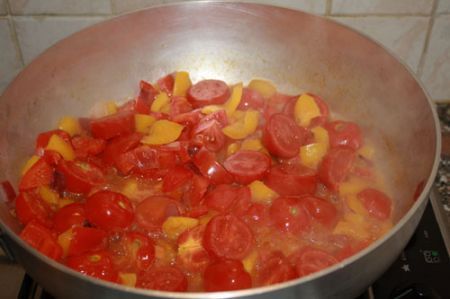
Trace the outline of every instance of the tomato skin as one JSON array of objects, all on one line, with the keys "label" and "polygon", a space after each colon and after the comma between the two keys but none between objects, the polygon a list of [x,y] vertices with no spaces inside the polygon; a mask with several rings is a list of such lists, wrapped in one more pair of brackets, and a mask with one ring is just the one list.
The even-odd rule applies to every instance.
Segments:
[{"label": "tomato skin", "polygon": [[301,146],[304,142],[306,138],[304,131],[297,125],[293,119],[282,113],[276,113],[271,116],[265,126],[263,133],[263,143],[267,149],[272,155],[283,158],[291,158],[298,155]]},{"label": "tomato skin", "polygon": [[270,209],[270,214],[273,221],[276,227],[282,231],[291,233],[296,234],[307,231],[310,227],[311,221],[311,217],[306,210],[302,204],[299,198],[293,197],[280,197],[275,199]]},{"label": "tomato skin", "polygon": [[192,171],[182,166],[177,166],[175,167],[170,169],[167,174],[163,177],[163,182],[162,191],[165,192],[169,192],[174,191],[188,183],[191,179],[193,175]]},{"label": "tomato skin", "polygon": [[111,191],[103,190],[95,193],[88,197],[85,204],[86,217],[90,223],[98,227],[106,230],[123,229],[131,225],[134,217],[133,208],[129,200],[125,195]]},{"label": "tomato skin", "polygon": [[289,259],[295,266],[297,273],[300,277],[305,276],[324,269],[338,263],[338,261],[335,257],[328,253],[322,250],[315,248],[307,246],[292,254]]},{"label": "tomato skin", "polygon": [[90,122],[90,129],[93,137],[107,140],[117,136],[134,132],[134,113],[125,111],[123,112],[119,112],[115,114],[109,115],[96,119],[92,119]]},{"label": "tomato skin", "polygon": [[19,190],[22,191],[28,190],[42,186],[50,185],[52,183],[54,170],[46,160],[41,158],[24,174],[20,181],[19,186]]},{"label": "tomato skin", "polygon": [[88,193],[93,187],[101,184],[105,182],[105,178],[101,169],[91,163],[79,161],[68,161],[62,160],[58,165],[57,169],[64,177],[65,186],[68,191],[75,193]]},{"label": "tomato skin", "polygon": [[279,283],[290,280],[295,279],[297,276],[295,269],[291,266],[286,258],[281,252],[277,251],[272,253],[265,259],[260,263],[260,267],[257,274],[257,280],[259,285],[264,286]]},{"label": "tomato skin", "polygon": [[171,119],[172,117],[183,113],[187,113],[193,110],[192,106],[185,97],[179,96],[172,96],[170,103],[170,115]]},{"label": "tomato skin", "polygon": [[380,220],[386,220],[390,217],[391,211],[392,200],[384,193],[378,190],[372,188],[368,188],[363,190],[357,194],[357,198],[361,201],[369,213],[376,218]]},{"label": "tomato skin", "polygon": [[192,160],[199,170],[201,174],[209,179],[211,183],[215,185],[222,184],[229,184],[233,182],[233,178],[232,177],[218,161],[217,163],[215,154],[209,151],[205,148],[201,148],[195,155]]},{"label": "tomato skin", "polygon": [[222,260],[214,263],[208,266],[205,271],[203,276],[204,278],[204,286],[205,290],[209,292],[224,291],[228,291],[244,289],[251,288],[252,284],[251,276],[246,272],[241,262],[236,260]]},{"label": "tomato skin", "polygon": [[362,145],[363,143],[361,130],[357,124],[352,122],[340,121],[334,121],[328,123],[324,126],[328,133],[331,147],[338,147],[343,146],[348,147],[354,150],[358,150]]},{"label": "tomato skin", "polygon": [[222,81],[218,80],[202,80],[193,85],[189,88],[187,92],[187,96],[188,100],[192,103],[193,107],[198,108],[207,105],[218,105],[222,104],[229,98],[230,94],[230,90],[226,83]]},{"label": "tomato skin", "polygon": [[356,156],[356,153],[352,149],[345,147],[339,147],[335,148],[331,148],[325,156],[322,161],[319,167],[318,174],[320,180],[332,191],[338,191],[339,184],[345,180],[350,172]]},{"label": "tomato skin", "polygon": [[147,271],[139,273],[136,285],[141,288],[164,291],[183,292],[187,290],[188,283],[187,279],[185,275],[180,269],[175,266],[155,266]]},{"label": "tomato skin", "polygon": [[64,232],[70,228],[76,226],[83,226],[87,221],[83,204],[79,203],[72,203],[61,208],[57,211],[53,217],[53,229],[56,233],[60,234]]},{"label": "tomato skin", "polygon": [[118,278],[118,273],[114,270],[112,261],[111,257],[109,253],[104,251],[100,251],[98,252],[90,253],[74,256],[69,257],[66,262],[67,266],[85,275],[91,276],[100,279],[112,282],[116,282]]},{"label": "tomato skin", "polygon": [[160,90],[167,93],[169,95],[171,95],[173,90],[174,84],[174,78],[173,74],[169,74],[159,79],[158,78],[157,85],[159,89]]},{"label": "tomato skin", "polygon": [[217,185],[214,189],[207,193],[204,199],[204,204],[209,208],[220,212],[224,212],[230,208],[237,199],[238,193],[239,188],[237,187],[226,184],[220,184],[222,185]]},{"label": "tomato skin", "polygon": [[218,215],[212,218],[207,224],[203,240],[203,245],[208,252],[220,258],[233,259],[242,259],[251,251],[254,242],[252,233],[249,227],[245,223],[235,216],[231,214],[226,215]]},{"label": "tomato skin", "polygon": [[106,143],[103,139],[99,139],[93,138],[89,136],[76,136],[72,138],[71,142],[74,149],[76,157],[81,158],[85,158],[89,156],[95,156],[103,152],[105,148]]},{"label": "tomato skin", "polygon": [[50,230],[38,222],[34,220],[28,222],[24,229],[21,231],[20,236],[24,241],[37,250],[43,254],[55,260],[59,260],[62,256],[63,251],[61,247],[57,242],[55,237]]},{"label": "tomato skin", "polygon": [[88,227],[74,227],[72,230],[72,239],[71,239],[67,254],[68,256],[79,255],[89,252],[93,252],[105,249],[106,245],[106,239],[107,233],[100,229]]},{"label": "tomato skin", "polygon": [[108,140],[104,151],[102,157],[105,163],[109,165],[113,165],[118,157],[122,154],[134,148],[139,144],[142,137],[142,134],[134,132],[136,133],[119,136],[113,139]]},{"label": "tomato skin", "polygon": [[45,148],[47,146],[51,136],[55,134],[62,138],[66,142],[70,143],[70,135],[66,132],[62,130],[58,129],[54,130],[53,130],[45,132],[39,134],[36,140],[35,151],[39,155]]},{"label": "tomato skin", "polygon": [[30,192],[21,192],[16,199],[15,205],[16,213],[17,217],[21,223],[25,225],[33,220],[37,221],[46,226],[51,226],[51,222],[49,221],[50,213],[50,207],[44,202],[40,198],[37,194]]},{"label": "tomato skin", "polygon": [[244,87],[243,90],[242,97],[238,107],[239,110],[246,110],[250,109],[259,110],[263,109],[265,105],[265,101],[261,94],[258,92],[254,90]]},{"label": "tomato skin", "polygon": [[189,189],[188,191],[184,193],[183,200],[187,205],[193,207],[198,206],[201,202],[204,196],[207,191],[209,184],[209,180],[199,175],[194,174],[192,178],[191,184]]},{"label": "tomato skin", "polygon": [[233,176],[235,181],[240,184],[245,185],[250,183],[255,180],[259,180],[264,178],[269,169],[271,165],[271,159],[266,155],[260,152],[247,150],[240,150],[226,159],[223,164],[226,170]]},{"label": "tomato skin", "polygon": [[268,186],[282,196],[293,196],[309,194],[314,194],[318,181],[317,174],[313,170],[300,165],[276,165],[271,168],[264,181]]},{"label": "tomato skin", "polygon": [[136,207],[135,212],[135,219],[138,225],[143,228],[150,231],[160,230],[163,223],[169,216],[177,216],[182,214],[181,204],[172,198],[167,196],[152,196],[141,201]]},{"label": "tomato skin", "polygon": [[337,211],[334,205],[327,201],[323,199],[313,196],[306,196],[301,198],[301,203],[305,208],[309,215],[326,227],[331,228],[336,224],[337,220]]}]

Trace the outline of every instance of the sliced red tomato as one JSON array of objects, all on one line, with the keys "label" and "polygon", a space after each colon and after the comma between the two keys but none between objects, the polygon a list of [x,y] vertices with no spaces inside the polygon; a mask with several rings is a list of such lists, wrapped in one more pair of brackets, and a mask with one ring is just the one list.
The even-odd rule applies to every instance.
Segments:
[{"label": "sliced red tomato", "polygon": [[195,155],[192,160],[195,165],[203,176],[209,178],[210,182],[215,185],[222,184],[229,184],[233,182],[233,178],[225,169],[216,159],[216,155],[205,148],[201,148]]},{"label": "sliced red tomato", "polygon": [[348,147],[354,150],[359,149],[363,143],[361,130],[358,125],[352,122],[340,121],[335,121],[327,123],[324,127],[328,131],[330,144],[331,147],[338,147],[343,146]]},{"label": "sliced red tomato", "polygon": [[51,222],[49,220],[51,210],[49,206],[43,201],[40,198],[36,193],[32,192],[21,192],[16,199],[15,205],[16,213],[17,217],[21,223],[25,225],[33,220],[37,221],[47,226],[51,226]]},{"label": "sliced red tomato", "polygon": [[201,109],[196,109],[189,112],[183,113],[176,115],[174,115],[171,117],[173,121],[186,126],[193,126],[195,125],[202,119],[203,115],[201,112]]},{"label": "sliced red tomato", "polygon": [[357,198],[361,201],[369,213],[376,218],[380,220],[385,220],[389,218],[391,213],[391,209],[392,201],[386,194],[378,190],[372,188],[368,188],[363,190],[357,194]]},{"label": "sliced red tomato", "polygon": [[174,84],[174,78],[173,74],[169,74],[165,76],[159,79],[158,78],[157,85],[159,89],[160,90],[167,93],[167,94],[171,95],[173,90]]},{"label": "sliced red tomato", "polygon": [[37,221],[33,220],[28,222],[24,229],[21,231],[20,236],[24,241],[37,250],[43,254],[55,260],[59,260],[62,256],[63,251],[61,247],[58,243],[55,237],[50,230]]},{"label": "sliced red tomato", "polygon": [[254,242],[252,233],[249,227],[241,220],[235,216],[230,214],[231,215],[218,215],[212,218],[208,223],[206,227],[203,242],[204,247],[212,254],[220,258],[235,259],[242,259],[251,251]]},{"label": "sliced red tomato", "polygon": [[41,158],[35,163],[31,167],[23,176],[20,181],[19,186],[19,190],[22,191],[44,186],[50,185],[52,183],[54,170],[46,160]]},{"label": "sliced red tomato", "polygon": [[193,175],[192,171],[182,166],[177,166],[175,167],[170,169],[167,174],[163,177],[163,182],[162,191],[165,192],[170,192],[175,190],[188,183],[191,179]]},{"label": "sliced red tomato", "polygon": [[73,147],[75,151],[75,155],[79,158],[85,158],[89,156],[95,156],[103,152],[105,148],[106,143],[103,139],[99,139],[93,138],[89,136],[76,136],[72,138],[71,142]]},{"label": "sliced red tomato", "polygon": [[225,82],[218,80],[203,80],[198,82],[190,87],[187,93],[187,98],[192,104],[195,108],[200,107],[207,105],[218,104],[222,104],[229,98],[230,94],[230,90],[228,86]]},{"label": "sliced red tomato", "polygon": [[155,266],[148,270],[144,272],[140,272],[138,276],[136,285],[141,288],[164,291],[183,292],[187,290],[188,283],[187,279],[185,275],[178,267],[174,266]]},{"label": "sliced red tomato", "polygon": [[273,201],[272,205],[270,209],[270,214],[274,223],[280,230],[296,234],[307,231],[310,227],[311,223],[311,217],[308,213],[305,208],[302,204],[299,198],[293,197],[279,197]]},{"label": "sliced red tomato", "polygon": [[198,218],[209,213],[209,208],[203,205],[198,205],[186,211],[185,210],[184,216],[194,218]]},{"label": "sliced red tomato", "polygon": [[271,160],[268,156],[263,153],[256,151],[240,150],[226,159],[223,164],[225,168],[229,173],[233,175],[235,182],[245,185],[250,183],[255,180],[260,180],[264,178],[269,169],[271,165]]},{"label": "sliced red tomato", "polygon": [[265,286],[274,284],[279,283],[290,280],[295,279],[297,276],[295,269],[289,263],[285,256],[279,251],[275,251],[268,255],[269,256],[263,260],[265,261],[260,261],[260,266],[257,273],[257,277],[258,285]]},{"label": "sliced red tomato", "polygon": [[239,110],[246,110],[250,109],[259,110],[263,109],[265,105],[265,101],[261,94],[258,92],[254,90],[247,88],[243,88],[243,92],[242,95],[241,100],[238,107]]},{"label": "sliced red tomato", "polygon": [[136,104],[135,109],[137,113],[146,114],[150,113],[150,106],[154,99],[154,98],[158,92],[154,86],[148,82],[141,80],[140,83],[140,91],[138,96],[136,100]]},{"label": "sliced red tomato", "polygon": [[79,255],[90,252],[93,252],[105,249],[106,247],[106,241],[107,233],[103,230],[95,228],[89,227],[81,227],[80,226],[72,228],[72,237],[69,245],[67,254],[68,256]]},{"label": "sliced red tomato", "polygon": [[128,198],[123,194],[107,190],[102,190],[90,195],[87,199],[85,205],[85,211],[88,221],[92,224],[98,227],[106,230],[123,229],[129,227],[133,221],[134,215],[133,208]]},{"label": "sliced red tomato", "polygon": [[295,114],[295,106],[298,99],[298,97],[294,97],[287,101],[283,108],[283,113],[287,115],[292,118],[294,118]]},{"label": "sliced red tomato", "polygon": [[63,158],[58,152],[51,150],[47,150],[47,149],[43,151],[42,159],[43,159],[52,167],[57,166]]},{"label": "sliced red tomato", "polygon": [[153,196],[144,200],[137,205],[135,211],[135,220],[139,226],[150,231],[153,231],[161,229],[161,226],[166,219],[170,216],[177,216],[182,214],[182,208],[181,204],[172,198],[167,196]]},{"label": "sliced red tomato", "polygon": [[204,281],[204,286],[205,290],[209,292],[222,291],[228,291],[252,288],[252,281],[251,277],[245,270],[242,263],[240,261],[232,260],[220,260],[208,266],[205,271],[203,275]]},{"label": "sliced red tomato", "polygon": [[52,135],[57,135],[67,142],[70,143],[70,135],[66,132],[62,130],[58,129],[54,130],[53,130],[45,132],[39,134],[36,140],[35,150],[37,154],[40,154],[46,147]]},{"label": "sliced red tomato", "polygon": [[292,196],[310,194],[314,194],[318,181],[316,171],[298,164],[293,164],[291,165],[277,165],[272,167],[266,177],[264,182],[268,186],[282,196]]},{"label": "sliced red tomato", "polygon": [[335,206],[331,203],[323,199],[313,196],[305,196],[300,199],[302,204],[305,208],[309,215],[326,227],[331,228],[336,224],[337,220],[337,210]]},{"label": "sliced red tomato", "polygon": [[322,250],[310,247],[304,247],[289,257],[291,261],[296,266],[297,273],[300,277],[305,276],[324,269],[338,263],[338,260],[332,255]]},{"label": "sliced red tomato", "polygon": [[106,116],[96,119],[92,119],[90,123],[90,129],[93,137],[107,140],[117,136],[132,133],[134,132],[134,113],[125,111],[123,112],[118,112],[114,114]]},{"label": "sliced red tomato", "polygon": [[226,137],[222,131],[222,127],[218,121],[214,119],[205,122],[202,120],[197,126],[193,128],[192,134],[193,134],[192,138],[194,143],[203,146],[207,149],[211,151],[216,152],[220,151],[224,146],[226,141]]},{"label": "sliced red tomato", "polygon": [[237,191],[236,199],[228,209],[229,212],[239,217],[244,217],[251,206],[252,204],[252,197],[250,189],[248,186],[241,186]]},{"label": "sliced red tomato", "polygon": [[108,141],[103,154],[103,159],[107,164],[112,165],[116,162],[117,157],[126,152],[129,151],[139,145],[143,134],[137,133],[133,133],[127,135],[119,136],[115,138]]},{"label": "sliced red tomato", "polygon": [[206,226],[197,226],[182,233],[179,237],[177,241],[178,247],[178,251],[176,259],[178,265],[183,269],[193,272],[203,272],[210,263],[211,262],[211,258],[207,250],[203,247],[202,243],[205,227]]},{"label": "sliced red tomato", "polygon": [[57,170],[63,175],[66,189],[67,191],[75,193],[89,193],[94,186],[97,186],[105,182],[104,174],[101,169],[91,163],[82,161],[68,161],[62,160],[58,165]]},{"label": "sliced red tomato", "polygon": [[267,205],[256,203],[252,203],[245,213],[244,216],[244,220],[248,222],[256,223],[259,225],[266,225],[269,223],[270,219],[269,208]]},{"label": "sliced red tomato", "polygon": [[[294,99],[298,99],[298,95],[296,96],[288,95],[280,93],[276,93],[266,101],[266,103],[264,111],[264,119],[269,120],[271,116],[278,113],[283,110],[283,106],[284,107],[290,102]],[[289,115],[290,118],[293,115]]]},{"label": "sliced red tomato", "polygon": [[344,147],[339,147],[330,149],[323,159],[319,167],[318,174],[319,178],[329,189],[333,191],[337,191],[340,183],[344,181],[350,173],[356,154],[352,149]]},{"label": "sliced red tomato", "polygon": [[239,194],[239,188],[228,184],[220,184],[222,185],[217,185],[214,189],[207,193],[204,199],[204,204],[209,208],[220,212],[224,212],[230,208],[234,203],[236,201]]},{"label": "sliced red tomato", "polygon": [[311,120],[310,128],[311,127],[319,126],[325,124],[328,120],[329,114],[329,110],[328,106],[322,98],[316,95],[309,93],[307,94],[311,96],[314,98],[315,102],[319,108],[321,115]]},{"label": "sliced red tomato", "polygon": [[303,145],[306,138],[305,132],[299,127],[291,117],[281,113],[278,113],[271,116],[265,126],[263,133],[263,142],[268,151],[275,156],[283,158],[290,158],[298,155],[301,145]]},{"label": "sliced red tomato", "polygon": [[188,100],[184,97],[180,96],[172,96],[170,103],[170,116],[172,117],[180,114],[187,113],[193,110],[192,106]]},{"label": "sliced red tomato", "polygon": [[155,259],[155,247],[154,243],[150,238],[143,234],[138,232],[133,231],[131,232],[125,232],[118,241],[110,242],[109,248],[112,253],[112,258],[116,268],[125,271],[131,272],[148,270],[154,263]]},{"label": "sliced red tomato", "polygon": [[111,257],[109,253],[105,251],[100,251],[93,253],[88,253],[76,256],[72,256],[67,259],[66,264],[69,267],[83,274],[107,281],[116,282],[118,278],[118,272],[114,269]]},{"label": "sliced red tomato", "polygon": [[183,199],[186,204],[191,207],[193,207],[198,206],[201,202],[203,198],[203,197],[207,191],[209,184],[209,180],[199,175],[194,175],[192,178],[191,184],[189,189],[184,195]]},{"label": "sliced red tomato", "polygon": [[1,185],[4,195],[8,202],[13,202],[17,196],[13,186],[12,185],[9,181],[3,181],[2,180]]},{"label": "sliced red tomato", "polygon": [[53,229],[56,233],[60,234],[72,227],[79,226],[84,226],[87,222],[87,221],[83,204],[79,203],[73,203],[63,207],[57,211],[53,217]]}]

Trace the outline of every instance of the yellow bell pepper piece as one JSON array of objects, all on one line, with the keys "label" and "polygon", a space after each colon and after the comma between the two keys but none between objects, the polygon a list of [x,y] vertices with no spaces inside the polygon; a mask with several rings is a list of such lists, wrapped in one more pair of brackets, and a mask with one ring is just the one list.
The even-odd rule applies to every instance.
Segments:
[{"label": "yellow bell pepper piece", "polygon": [[334,229],[333,234],[342,234],[347,235],[356,239],[361,240],[368,239],[370,236],[367,225],[365,221],[365,217],[354,213],[348,213],[344,216],[344,220],[339,221]]},{"label": "yellow bell pepper piece", "polygon": [[258,92],[265,98],[269,98],[275,94],[277,90],[273,83],[269,81],[261,79],[252,79],[248,85],[248,88]]},{"label": "yellow bell pepper piece", "polygon": [[252,199],[255,202],[270,205],[272,202],[274,198],[278,197],[278,194],[267,186],[262,182],[258,180],[254,181],[248,185],[251,191]]},{"label": "yellow bell pepper piece", "polygon": [[24,175],[40,158],[40,157],[36,155],[32,155],[27,161],[22,168],[21,173],[21,175]]},{"label": "yellow bell pepper piece", "polygon": [[345,197],[345,201],[347,205],[354,213],[364,216],[368,216],[368,213],[362,202],[354,195],[349,195]]},{"label": "yellow bell pepper piece", "polygon": [[130,179],[128,179],[124,185],[120,193],[121,193],[128,197],[129,198],[134,198],[134,197],[138,191],[138,184],[136,180],[132,178]]},{"label": "yellow bell pepper piece", "polygon": [[71,228],[66,231],[60,234],[57,239],[58,244],[60,245],[63,250],[63,256],[65,257],[67,255],[69,247],[73,237],[73,233],[72,228]]},{"label": "yellow bell pepper piece", "polygon": [[312,134],[313,132],[314,139],[316,143],[321,143],[326,145],[329,146],[329,138],[328,131],[322,127],[320,126],[318,126],[311,129]]},{"label": "yellow bell pepper piece", "polygon": [[167,144],[173,142],[177,140],[181,134],[184,127],[178,123],[166,120],[157,120],[151,127],[148,135],[143,137],[141,141],[142,143],[152,145],[158,145]]},{"label": "yellow bell pepper piece", "polygon": [[136,273],[129,273],[119,272],[118,277],[119,275],[119,278],[120,284],[131,287],[135,287],[137,279],[137,277]]},{"label": "yellow bell pepper piece", "polygon": [[320,109],[312,96],[306,94],[302,94],[297,100],[295,106],[295,118],[298,125],[305,127],[309,126],[312,119],[316,117],[321,115]]},{"label": "yellow bell pepper piece", "polygon": [[238,143],[231,143],[227,148],[227,156],[229,156],[237,152],[238,151],[240,147]]},{"label": "yellow bell pepper piece", "polygon": [[77,118],[66,116],[62,118],[61,118],[58,124],[58,128],[66,132],[71,136],[77,135],[81,133],[82,131],[81,127]]},{"label": "yellow bell pepper piece", "polygon": [[264,148],[260,140],[261,139],[247,139],[243,141],[241,145],[241,149],[246,150],[258,151],[264,149]]},{"label": "yellow bell pepper piece", "polygon": [[223,128],[222,130],[225,135],[233,139],[243,139],[250,135],[254,133],[257,128],[259,119],[259,112],[251,110],[245,112],[243,119],[236,122]]},{"label": "yellow bell pepper piece", "polygon": [[224,107],[220,105],[206,105],[208,106],[204,106],[201,110],[202,113],[207,115],[224,109]]},{"label": "yellow bell pepper piece", "polygon": [[169,96],[164,92],[160,92],[157,96],[156,94],[154,101],[152,102],[151,109],[152,112],[161,112],[162,108],[166,105],[169,104],[170,100]]},{"label": "yellow bell pepper piece", "polygon": [[38,192],[41,198],[47,203],[54,206],[59,205],[59,202],[60,198],[58,193],[54,190],[47,186],[41,186],[40,188],[39,186]]},{"label": "yellow bell pepper piece", "polygon": [[176,240],[179,236],[182,233],[188,229],[192,228],[198,225],[199,224],[199,220],[194,218],[178,216],[169,216],[162,225],[162,229],[163,231],[169,239]]},{"label": "yellow bell pepper piece", "polygon": [[365,158],[369,160],[372,160],[374,156],[375,152],[374,148],[368,145],[364,145],[363,147],[359,149],[357,153]]},{"label": "yellow bell pepper piece", "polygon": [[155,117],[145,114],[135,114],[135,129],[137,132],[144,133],[148,133],[150,129],[150,126],[156,121]]},{"label": "yellow bell pepper piece", "polygon": [[368,183],[362,179],[357,177],[356,177],[351,176],[347,181],[342,182],[339,188],[339,195],[342,197],[349,195],[355,195],[364,189],[368,187]]},{"label": "yellow bell pepper piece", "polygon": [[304,165],[314,169],[316,169],[319,164],[324,156],[326,155],[328,148],[329,147],[325,144],[321,143],[313,143],[300,147],[300,156],[301,160]]},{"label": "yellow bell pepper piece", "polygon": [[74,160],[75,156],[75,153],[73,149],[71,144],[67,142],[62,138],[56,134],[53,134],[49,140],[48,144],[46,148],[48,150],[52,150],[59,153],[65,160]]},{"label": "yellow bell pepper piece", "polygon": [[239,105],[242,97],[243,88],[243,84],[242,83],[238,83],[233,87],[232,92],[230,98],[224,105],[224,107],[226,111],[228,117],[231,117],[234,113]]},{"label": "yellow bell pepper piece", "polygon": [[192,83],[191,82],[189,75],[189,73],[185,71],[180,71],[175,74],[173,91],[173,95],[176,96],[185,96],[187,91],[190,87]]},{"label": "yellow bell pepper piece", "polygon": [[245,271],[251,274],[255,268],[256,263],[258,256],[258,254],[256,250],[252,250],[242,261]]},{"label": "yellow bell pepper piece", "polygon": [[106,111],[108,115],[111,115],[117,113],[118,109],[117,104],[113,101],[107,101],[106,104]]},{"label": "yellow bell pepper piece", "polygon": [[61,208],[67,205],[71,204],[75,202],[73,199],[67,198],[64,198],[60,199],[58,203],[58,207]]}]

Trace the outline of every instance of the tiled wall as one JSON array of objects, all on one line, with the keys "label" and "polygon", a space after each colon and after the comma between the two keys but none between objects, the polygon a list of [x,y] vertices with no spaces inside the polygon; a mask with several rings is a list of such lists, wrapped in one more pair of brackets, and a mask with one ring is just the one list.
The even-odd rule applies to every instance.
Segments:
[{"label": "tiled wall", "polygon": [[[243,0],[249,2],[268,3],[286,7],[295,8],[321,15],[327,16],[363,32],[376,39],[397,54],[418,76],[422,80],[435,101],[450,101],[450,0],[285,0],[281,1],[271,0]],[[19,71],[45,49],[60,39],[82,28],[116,15],[155,4],[176,2],[180,0],[0,0],[0,93]]]}]

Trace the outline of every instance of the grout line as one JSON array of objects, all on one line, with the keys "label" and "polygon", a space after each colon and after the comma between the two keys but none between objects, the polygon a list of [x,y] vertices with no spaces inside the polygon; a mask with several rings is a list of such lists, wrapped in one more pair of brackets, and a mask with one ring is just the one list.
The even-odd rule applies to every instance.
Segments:
[{"label": "grout line", "polygon": [[327,0],[326,5],[325,16],[330,16],[332,11],[332,0]]},{"label": "grout line", "polygon": [[10,33],[16,50],[16,54],[18,58],[22,68],[25,66],[25,63],[21,47],[19,41],[15,25],[15,23],[11,15],[11,9],[10,11],[9,1],[5,1],[5,4],[8,15],[7,16],[8,21],[10,29]]},{"label": "grout line", "polygon": [[433,1],[432,14],[429,21],[429,22],[426,35],[424,44],[419,61],[419,63],[416,74],[417,74],[418,78],[420,78],[422,74],[428,50],[431,37],[432,31],[434,25],[435,17],[437,6],[437,0]]}]

